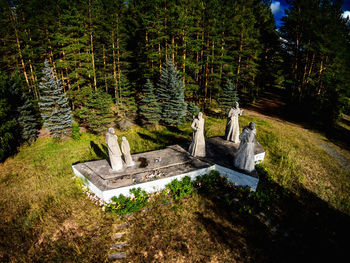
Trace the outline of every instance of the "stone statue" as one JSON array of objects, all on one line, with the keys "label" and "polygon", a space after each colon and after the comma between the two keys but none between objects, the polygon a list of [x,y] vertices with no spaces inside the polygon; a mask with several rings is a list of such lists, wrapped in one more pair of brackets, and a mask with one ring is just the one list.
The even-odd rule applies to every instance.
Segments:
[{"label": "stone statue", "polygon": [[124,159],[127,166],[131,166],[135,165],[135,164],[132,159],[130,152],[130,146],[128,141],[126,137],[123,136],[122,138],[121,149],[124,156]]},{"label": "stone statue", "polygon": [[238,117],[243,114],[241,113],[244,111],[240,110],[238,102],[236,102],[235,106],[230,109],[227,119],[227,121],[225,133],[225,139],[229,141],[231,141],[235,143],[239,143],[239,124]]},{"label": "stone statue", "polygon": [[206,155],[205,147],[204,128],[204,121],[203,114],[199,111],[198,118],[194,118],[193,123],[192,121],[191,127],[193,131],[193,138],[191,144],[189,148],[189,152],[192,156],[197,157],[205,157]]},{"label": "stone statue", "polygon": [[121,156],[122,155],[120,150],[118,142],[118,138],[115,134],[114,128],[109,128],[107,133],[106,134],[106,145],[107,143],[109,157],[112,169],[112,171],[118,171],[122,170],[123,166],[123,162]]},{"label": "stone statue", "polygon": [[240,144],[236,154],[235,153],[234,166],[239,169],[244,170],[250,173],[251,172],[255,169],[254,150],[256,131],[255,126],[256,128],[256,124],[254,122],[250,122],[249,126],[244,127],[242,132],[239,137],[240,141]]}]

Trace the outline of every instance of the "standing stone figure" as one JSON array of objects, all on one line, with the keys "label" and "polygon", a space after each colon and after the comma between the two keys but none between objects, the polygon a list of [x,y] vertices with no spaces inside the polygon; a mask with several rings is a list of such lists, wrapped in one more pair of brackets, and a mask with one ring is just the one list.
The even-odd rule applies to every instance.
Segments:
[{"label": "standing stone figure", "polygon": [[229,141],[231,141],[235,143],[239,143],[239,123],[238,118],[241,114],[242,115],[243,110],[240,110],[238,102],[236,102],[236,105],[230,109],[227,119],[227,121],[225,133],[225,139]]},{"label": "standing stone figure", "polygon": [[189,152],[192,156],[197,157],[205,157],[206,155],[205,147],[204,128],[204,121],[203,114],[199,111],[198,118],[194,118],[193,123],[192,121],[191,127],[193,131],[193,138],[191,144],[189,148]]},{"label": "standing stone figure", "polygon": [[126,137],[123,136],[122,138],[121,149],[124,156],[125,162],[127,166],[131,166],[135,165],[135,164],[132,159],[130,152],[130,146],[128,141]]},{"label": "standing stone figure", "polygon": [[244,127],[242,132],[239,137],[240,141],[240,144],[234,159],[234,166],[239,169],[244,170],[250,173],[251,172],[255,169],[254,150],[255,139],[256,133],[256,128],[255,130],[256,125],[254,122],[250,122],[249,126]]},{"label": "standing stone figure", "polygon": [[121,156],[122,155],[118,144],[118,138],[115,134],[114,128],[109,128],[107,133],[106,134],[106,145],[107,143],[109,157],[112,169],[112,171],[118,171],[122,169],[123,167],[123,162]]}]

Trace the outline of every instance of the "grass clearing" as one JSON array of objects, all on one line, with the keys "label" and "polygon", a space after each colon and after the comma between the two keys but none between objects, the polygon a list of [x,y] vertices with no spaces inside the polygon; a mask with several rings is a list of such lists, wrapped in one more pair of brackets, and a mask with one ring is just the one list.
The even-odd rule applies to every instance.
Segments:
[{"label": "grass clearing", "polygon": [[[49,138],[41,138],[31,146],[23,147],[18,154],[0,165],[0,237],[0,261],[9,262],[106,262],[111,240],[111,231],[112,223],[120,220],[115,216],[104,212],[90,201],[82,192],[79,184],[73,179],[72,164],[106,157],[106,150],[104,146],[104,137],[84,133],[79,140],[71,140],[56,142]],[[279,228],[293,236],[294,240],[310,241],[317,232],[312,225],[325,230],[317,236],[321,240],[338,242],[339,228],[350,214],[350,174],[342,169],[338,163],[320,145],[325,139],[322,135],[293,124],[276,119],[249,114],[240,118],[241,128],[251,121],[256,122],[259,141],[266,151],[266,156],[263,165],[272,180],[262,183],[262,188],[275,189],[276,197],[264,213],[274,221],[278,222]],[[129,261],[138,262],[273,262],[276,247],[275,240],[284,245],[282,237],[272,236],[270,229],[253,215],[236,211],[226,211],[221,202],[214,197],[195,194],[188,198],[168,206],[158,206],[144,214],[136,213],[127,237],[131,247],[127,252]],[[136,126],[129,132],[115,132],[119,136],[127,136],[133,153],[159,149],[171,144],[191,140],[191,130],[188,123],[176,128],[166,128],[161,126],[149,129]],[[223,136],[226,120],[206,117],[206,137]],[[349,159],[350,153],[342,149],[342,154]],[[301,252],[310,249],[310,244],[301,248]]]}]

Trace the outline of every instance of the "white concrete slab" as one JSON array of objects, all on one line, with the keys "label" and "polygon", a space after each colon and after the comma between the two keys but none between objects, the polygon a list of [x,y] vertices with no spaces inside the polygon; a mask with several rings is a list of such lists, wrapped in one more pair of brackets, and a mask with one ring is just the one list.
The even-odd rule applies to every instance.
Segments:
[{"label": "white concrete slab", "polygon": [[245,174],[237,172],[222,166],[215,164],[209,167],[200,169],[186,173],[161,179],[133,185],[118,188],[104,191],[101,190],[92,183],[82,174],[76,169],[72,167],[74,172],[77,177],[82,178],[87,187],[95,194],[100,198],[106,202],[110,202],[113,196],[119,196],[121,193],[125,196],[130,196],[129,190],[133,188],[140,188],[146,192],[151,193],[159,191],[165,188],[167,184],[176,179],[181,180],[183,177],[188,176],[193,180],[197,177],[202,175],[207,174],[212,170],[216,170],[223,176],[227,177],[230,182],[234,183],[238,186],[249,186],[255,192],[259,179],[255,178]]}]

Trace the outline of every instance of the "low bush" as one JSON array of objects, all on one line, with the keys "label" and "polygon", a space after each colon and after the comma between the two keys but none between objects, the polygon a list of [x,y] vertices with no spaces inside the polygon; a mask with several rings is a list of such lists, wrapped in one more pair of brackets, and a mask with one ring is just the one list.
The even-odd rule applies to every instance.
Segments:
[{"label": "low bush", "polygon": [[193,193],[195,189],[191,181],[191,178],[187,176],[186,176],[180,181],[179,181],[176,179],[174,180],[165,187],[169,190],[169,191],[173,199],[176,200],[180,199],[188,195]]},{"label": "low bush", "polygon": [[136,188],[138,189],[132,188],[134,189],[130,189],[130,193],[134,196],[132,197],[127,197],[123,195],[122,194],[117,197],[115,196],[111,198],[112,202],[108,205],[106,211],[110,211],[113,214],[117,214],[121,215],[124,214],[128,214],[138,210],[144,207],[148,204],[149,196],[144,190],[141,190],[141,188]]}]

